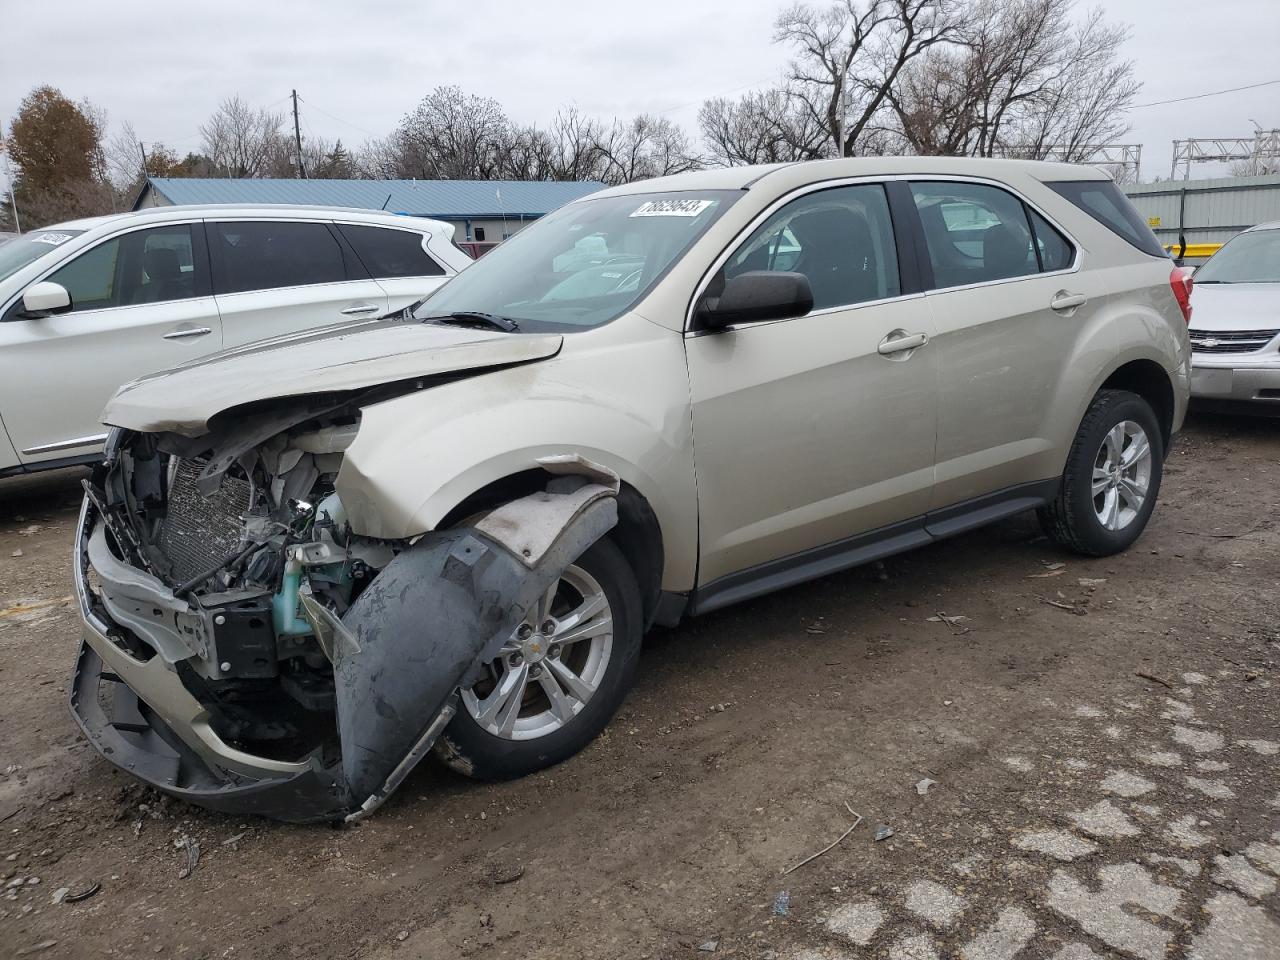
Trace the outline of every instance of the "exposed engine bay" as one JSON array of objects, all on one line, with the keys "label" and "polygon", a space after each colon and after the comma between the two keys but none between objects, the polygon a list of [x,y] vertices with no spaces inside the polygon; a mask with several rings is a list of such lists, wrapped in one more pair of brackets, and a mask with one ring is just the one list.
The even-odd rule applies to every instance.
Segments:
[{"label": "exposed engine bay", "polygon": [[174,433],[112,432],[105,461],[88,481],[77,556],[86,639],[72,692],[72,712],[105,756],[171,793],[220,809],[255,812],[291,821],[367,814],[384,800],[428,749],[455,711],[458,688],[469,684],[569,563],[616,523],[617,477],[574,457],[544,464],[546,489],[467,519],[467,525],[393,541],[360,535],[349,522],[339,492],[343,458],[359,431],[360,403],[348,398],[302,398],[211,423],[209,433],[193,438]]}]

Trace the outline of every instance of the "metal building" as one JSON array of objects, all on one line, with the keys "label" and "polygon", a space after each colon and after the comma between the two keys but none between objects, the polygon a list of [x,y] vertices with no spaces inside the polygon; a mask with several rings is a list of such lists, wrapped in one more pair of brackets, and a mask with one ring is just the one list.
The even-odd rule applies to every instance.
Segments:
[{"label": "metal building", "polygon": [[566,203],[604,188],[599,182],[546,182],[502,181],[179,178],[148,178],[133,205],[133,210],[166,205],[236,203],[296,204],[362,208],[437,219],[455,224],[455,240],[491,242],[503,240],[526,225]]},{"label": "metal building", "polygon": [[1280,220],[1280,173],[1266,176],[1164,181],[1153,183],[1123,185],[1124,191],[1166,248],[1177,244],[1183,235],[1188,245],[1187,259],[1200,259],[1244,229],[1264,222]]}]

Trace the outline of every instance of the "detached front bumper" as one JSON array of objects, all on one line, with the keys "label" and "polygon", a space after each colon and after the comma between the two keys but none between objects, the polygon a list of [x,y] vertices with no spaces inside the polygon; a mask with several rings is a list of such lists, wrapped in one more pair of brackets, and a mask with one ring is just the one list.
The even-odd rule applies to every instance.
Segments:
[{"label": "detached front bumper", "polygon": [[208,711],[184,686],[175,665],[158,652],[142,660],[116,640],[104,606],[105,598],[142,600],[146,589],[155,590],[155,610],[165,610],[164,601],[174,604],[172,593],[156,580],[122,564],[123,572],[104,562],[92,569],[102,592],[95,594],[89,587],[89,544],[100,522],[87,499],[80,516],[74,555],[74,577],[83,635],[69,694],[71,712],[85,735],[106,760],[166,793],[220,811],[258,814],[295,823],[335,818],[341,812],[345,797],[338,763],[324,764],[318,754],[296,763],[248,754],[223,741],[211,727]]},{"label": "detached front bumper", "polygon": [[1257,354],[1192,354],[1191,395],[1193,400],[1229,403],[1245,403],[1276,406],[1280,411],[1280,356],[1275,353]]}]

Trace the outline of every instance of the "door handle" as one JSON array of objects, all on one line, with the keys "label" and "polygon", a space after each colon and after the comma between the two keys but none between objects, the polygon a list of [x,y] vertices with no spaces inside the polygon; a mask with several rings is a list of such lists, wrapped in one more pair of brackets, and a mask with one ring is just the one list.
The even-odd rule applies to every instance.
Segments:
[{"label": "door handle", "polygon": [[212,333],[212,329],[208,327],[193,327],[195,328],[180,329],[169,332],[163,335],[163,339],[170,340],[179,340],[204,336]]},{"label": "door handle", "polygon": [[357,304],[344,309],[340,311],[343,316],[356,316],[365,314],[375,312],[381,309],[377,304]]},{"label": "door handle", "polygon": [[1072,310],[1083,305],[1087,302],[1087,297],[1080,294],[1071,294],[1065,291],[1059,291],[1050,302],[1051,309],[1058,311],[1067,311]]},{"label": "door handle", "polygon": [[894,331],[883,339],[877,347],[879,353],[886,356],[922,347],[928,343],[928,335],[924,333],[907,334],[903,331]]}]

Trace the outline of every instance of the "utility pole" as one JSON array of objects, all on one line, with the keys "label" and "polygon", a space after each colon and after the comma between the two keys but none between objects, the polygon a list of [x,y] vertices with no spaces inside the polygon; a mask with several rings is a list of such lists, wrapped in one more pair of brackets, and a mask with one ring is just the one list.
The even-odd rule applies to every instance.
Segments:
[{"label": "utility pole", "polygon": [[138,145],[140,150],[142,161],[142,170],[143,180],[146,181],[149,176],[147,166],[147,159],[145,151],[145,145],[139,140]]},{"label": "utility pole", "polygon": [[302,142],[300,132],[298,106],[298,98],[296,89],[291,91],[292,100],[293,118],[295,130],[295,141],[297,153],[298,175],[300,179],[306,179],[307,176],[303,162],[302,149]]}]

